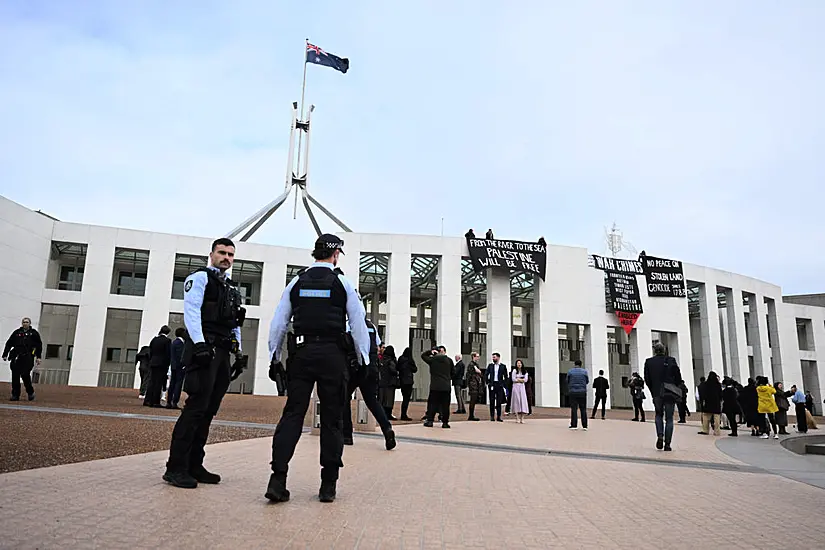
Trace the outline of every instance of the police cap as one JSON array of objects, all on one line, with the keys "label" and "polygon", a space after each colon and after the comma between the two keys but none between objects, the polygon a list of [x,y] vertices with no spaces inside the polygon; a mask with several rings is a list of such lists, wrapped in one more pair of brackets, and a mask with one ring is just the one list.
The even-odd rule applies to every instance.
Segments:
[{"label": "police cap", "polygon": [[331,234],[322,234],[315,242],[315,251],[330,250],[340,250],[343,255],[344,253],[343,249],[344,241],[335,235]]}]

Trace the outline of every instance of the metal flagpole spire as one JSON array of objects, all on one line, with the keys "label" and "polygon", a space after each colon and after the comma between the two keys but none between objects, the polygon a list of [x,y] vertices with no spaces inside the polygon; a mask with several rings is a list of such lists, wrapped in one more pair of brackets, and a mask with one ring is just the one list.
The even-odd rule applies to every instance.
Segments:
[{"label": "metal flagpole spire", "polygon": [[[292,102],[292,115],[284,192],[278,197],[243,222],[227,234],[227,238],[234,238],[248,228],[241,238],[241,242],[246,242],[275,212],[287,199],[293,187],[297,187],[295,195],[294,220],[297,217],[298,192],[302,194],[302,202],[316,232],[319,237],[322,233],[319,225],[311,209],[310,203],[316,206],[342,229],[347,232],[353,231],[311,195],[307,189],[309,170],[310,120],[316,106],[310,105],[308,112],[304,112],[307,66],[307,52],[309,48],[309,42],[307,37],[304,52],[304,62],[300,112],[298,112],[298,102]],[[306,149],[303,156],[303,167],[301,163],[303,134],[306,134]],[[296,131],[298,131],[298,143],[297,162],[294,161]]]}]

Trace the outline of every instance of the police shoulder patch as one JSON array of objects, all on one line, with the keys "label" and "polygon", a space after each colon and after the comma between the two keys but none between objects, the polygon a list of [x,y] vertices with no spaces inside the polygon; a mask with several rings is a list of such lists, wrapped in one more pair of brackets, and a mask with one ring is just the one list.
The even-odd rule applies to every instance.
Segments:
[{"label": "police shoulder patch", "polygon": [[186,281],[184,287],[184,291],[187,292],[192,288],[193,283],[194,282],[190,279]]}]

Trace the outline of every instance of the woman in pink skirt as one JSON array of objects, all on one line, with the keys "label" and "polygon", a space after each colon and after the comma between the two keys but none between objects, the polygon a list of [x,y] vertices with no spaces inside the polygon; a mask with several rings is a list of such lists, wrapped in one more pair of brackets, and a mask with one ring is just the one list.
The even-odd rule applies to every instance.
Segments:
[{"label": "woman in pink skirt", "polygon": [[523,418],[529,411],[529,406],[527,398],[526,387],[528,380],[528,375],[524,366],[523,362],[519,359],[512,370],[511,375],[512,382],[511,413],[515,414],[519,423],[523,423]]}]

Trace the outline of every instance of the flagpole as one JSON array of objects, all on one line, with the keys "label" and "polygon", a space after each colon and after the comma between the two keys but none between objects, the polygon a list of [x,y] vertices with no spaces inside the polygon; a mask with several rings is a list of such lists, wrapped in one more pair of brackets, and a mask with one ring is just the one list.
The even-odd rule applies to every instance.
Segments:
[{"label": "flagpole", "polygon": [[[303,71],[302,90],[300,107],[299,120],[303,122],[304,120],[304,108],[307,70],[307,60],[306,62],[308,43],[308,37],[305,40],[305,46],[303,54]],[[302,147],[303,133],[302,130],[299,134],[299,138],[297,160],[297,169],[300,170],[300,166]],[[297,203],[298,197],[296,191],[293,214],[293,219],[297,219]],[[299,177],[304,177],[302,173]]]}]

